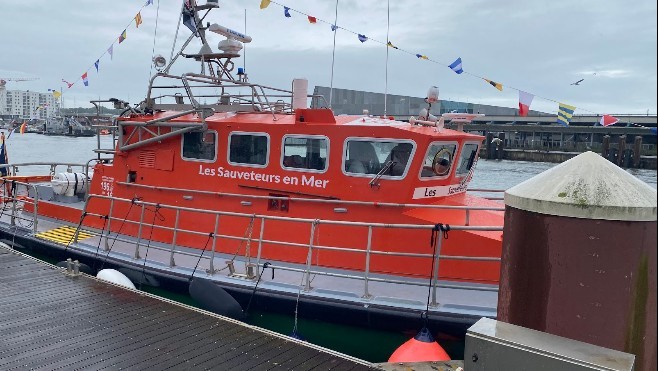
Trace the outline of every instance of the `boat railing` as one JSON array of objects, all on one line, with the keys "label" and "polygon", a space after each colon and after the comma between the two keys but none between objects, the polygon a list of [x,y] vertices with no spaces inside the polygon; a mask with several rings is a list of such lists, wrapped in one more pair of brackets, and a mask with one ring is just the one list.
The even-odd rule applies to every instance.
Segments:
[{"label": "boat railing", "polygon": [[[1,206],[0,213],[0,218],[10,212],[10,225],[15,228],[18,224],[26,228],[31,228],[34,233],[37,233],[38,227],[38,189],[35,184],[20,181],[13,179],[1,178],[2,184],[0,191],[0,202]],[[25,204],[31,204],[33,211],[31,218],[24,215],[23,210]]]},{"label": "boat railing", "polygon": [[[453,283],[439,282],[439,262],[445,260],[500,261],[500,258],[483,256],[461,256],[441,254],[442,237],[438,239],[435,253],[421,253],[399,252],[383,248],[374,248],[372,240],[373,232],[378,229],[411,230],[435,231],[436,225],[406,224],[396,224],[313,219],[219,211],[160,204],[133,199],[124,199],[110,196],[92,195],[88,198],[83,215],[87,217],[96,217],[106,220],[99,238],[105,241],[105,251],[109,253],[115,241],[118,240],[135,246],[133,258],[142,259],[141,249],[146,248],[169,252],[169,266],[174,268],[176,254],[191,256],[208,262],[208,273],[213,275],[227,268],[229,275],[242,277],[246,279],[257,279],[253,271],[263,267],[263,244],[308,249],[306,263],[295,266],[277,265],[273,268],[304,274],[302,285],[305,291],[311,291],[312,277],[316,275],[339,277],[363,281],[362,297],[370,299],[369,283],[376,282],[422,286],[427,286],[428,278],[412,277],[386,278],[382,276],[372,276],[376,273],[371,268],[370,263],[372,256],[417,257],[434,261],[431,278],[432,292],[431,306],[437,306],[437,288],[457,288],[470,290],[497,291],[494,285],[486,286],[463,283]],[[358,247],[331,246],[315,244],[317,229],[321,225],[329,225],[367,229],[368,236],[366,246]],[[337,251],[362,255],[364,260],[364,269],[357,274],[349,274],[334,272],[313,264],[313,252],[322,251]],[[310,231],[310,239],[308,243],[265,239],[265,224],[272,221],[308,224]],[[244,254],[245,274],[236,273],[233,261],[237,256],[238,251],[224,269],[215,269],[215,259],[219,253],[216,248],[218,240],[229,240],[245,242]],[[220,222],[226,218],[237,218],[250,222],[252,232],[255,221],[259,220],[260,228],[256,235],[234,235],[218,233]],[[215,221],[213,231],[206,231],[183,229],[180,225],[183,213],[214,215]],[[212,242],[210,248],[197,253],[191,253],[179,248],[179,241],[182,234],[200,237],[208,237],[208,242]],[[174,212],[175,218],[172,227],[149,222],[144,214],[148,210],[153,213],[157,210],[169,210]],[[116,234],[112,236],[111,227],[112,221],[136,225],[138,230],[136,239],[121,238]],[[154,229],[171,232],[172,236],[171,245],[164,244],[160,246],[143,241],[144,229],[150,229],[147,236],[152,236]],[[139,220],[131,220],[125,217],[113,216],[113,211],[118,207],[117,203],[129,204],[138,208]],[[502,226],[480,226],[450,225],[450,231],[503,231]],[[87,212],[87,206],[95,199],[109,201],[108,215]],[[254,263],[250,254],[252,242],[258,245]],[[77,231],[72,241],[77,243]]]},{"label": "boat railing", "polygon": [[[79,168],[82,173],[88,174],[88,164],[72,163],[65,163],[43,162],[30,162],[28,163],[23,163],[1,164],[0,168],[6,168],[11,169],[11,173],[14,177],[19,176],[20,168],[31,167],[49,167],[49,176],[53,176],[59,172],[58,168],[62,166],[66,167],[66,172],[75,172],[74,169]],[[31,175],[41,175],[39,174],[26,174],[25,177],[29,177]]]},{"label": "boat railing", "polygon": [[[117,184],[128,187],[132,187],[150,189],[156,189],[162,191],[170,191],[181,192],[187,194],[199,194],[226,197],[240,198],[260,200],[281,200],[293,202],[300,202],[322,204],[333,204],[339,206],[366,206],[386,208],[412,208],[454,210],[464,210],[464,225],[469,226],[470,220],[471,212],[476,211],[484,211],[505,212],[505,207],[479,206],[439,205],[380,202],[347,200],[327,199],[298,197],[294,196],[280,196],[258,195],[198,190],[187,189],[146,185],[119,181]],[[342,207],[337,207],[333,209],[335,213],[344,213],[348,211]],[[490,191],[493,192],[505,192],[503,191]],[[477,189],[473,191],[483,191]]]},{"label": "boat railing", "polygon": [[[179,76],[163,73],[159,73],[153,77],[147,93],[146,106],[154,110],[177,110],[210,108],[215,112],[263,112],[273,114],[289,114],[293,112],[292,103],[293,92],[291,91],[233,79],[222,78],[209,75],[194,73],[187,73]],[[154,91],[184,89],[188,104],[182,94],[164,94],[156,95]],[[169,85],[165,84],[154,85],[157,78],[164,79],[180,80],[180,84]],[[318,95],[308,95],[306,97],[324,101],[324,96]],[[157,100],[172,99],[175,103],[158,103]],[[216,101],[210,104],[201,104],[200,101],[210,99]],[[273,116],[275,121],[277,116]],[[244,94],[245,89],[248,93]]]}]

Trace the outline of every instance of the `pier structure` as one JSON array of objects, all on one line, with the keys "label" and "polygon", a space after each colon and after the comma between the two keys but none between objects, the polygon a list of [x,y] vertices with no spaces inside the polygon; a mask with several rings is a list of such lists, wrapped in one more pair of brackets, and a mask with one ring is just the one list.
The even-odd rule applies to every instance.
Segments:
[{"label": "pier structure", "polygon": [[86,275],[67,271],[6,248],[0,247],[0,331],[2,338],[0,345],[0,370],[109,369],[141,369],[160,370],[171,369],[264,370],[370,370],[373,366],[367,362],[188,306],[163,299],[146,293],[117,286]]}]

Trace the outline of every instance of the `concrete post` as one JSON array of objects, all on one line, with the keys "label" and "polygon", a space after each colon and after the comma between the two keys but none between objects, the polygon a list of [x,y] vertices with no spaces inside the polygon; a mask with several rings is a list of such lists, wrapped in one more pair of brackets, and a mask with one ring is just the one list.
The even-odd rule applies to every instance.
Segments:
[{"label": "concrete post", "polygon": [[634,141],[633,154],[633,168],[639,168],[641,163],[642,141],[642,136],[636,136]]},{"label": "concrete post", "polygon": [[605,135],[603,138],[602,143],[602,147],[601,156],[606,159],[609,159],[610,155],[610,137],[609,135]]},{"label": "concrete post", "polygon": [[506,204],[500,286],[498,298],[498,320],[533,329],[636,355],[636,371],[656,370],[656,353],[657,233],[656,223],[657,197],[655,189],[593,152],[586,152],[506,191],[504,200]]},{"label": "concrete post", "polygon": [[616,164],[619,166],[622,166],[624,162],[624,157],[626,146],[626,135],[621,135],[619,136],[618,147],[618,156],[616,160]]}]

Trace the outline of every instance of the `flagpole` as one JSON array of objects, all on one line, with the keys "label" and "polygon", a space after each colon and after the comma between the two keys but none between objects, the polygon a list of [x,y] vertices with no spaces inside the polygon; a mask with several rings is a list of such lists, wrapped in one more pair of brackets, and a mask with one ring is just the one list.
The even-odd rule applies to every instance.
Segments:
[{"label": "flagpole", "polygon": [[385,83],[384,106],[384,116],[387,116],[387,97],[388,75],[388,69],[389,47],[390,39],[389,41],[390,19],[390,0],[387,0],[387,33],[386,37],[387,41],[386,46],[386,56],[385,79]]},{"label": "flagpole", "polygon": [[335,57],[336,39],[337,29],[338,1],[339,0],[336,0],[335,11],[334,31],[333,40],[332,62],[331,71],[330,93],[329,100],[329,108],[332,108],[333,88],[334,71]]}]

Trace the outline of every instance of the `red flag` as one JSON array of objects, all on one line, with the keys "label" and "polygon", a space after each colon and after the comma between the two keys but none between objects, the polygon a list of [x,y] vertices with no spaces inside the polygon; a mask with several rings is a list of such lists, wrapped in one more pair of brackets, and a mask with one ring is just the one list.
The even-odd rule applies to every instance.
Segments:
[{"label": "red flag", "polygon": [[600,122],[601,125],[605,127],[612,125],[618,122],[620,120],[619,119],[611,115],[608,115],[604,114],[601,119]]},{"label": "red flag", "polygon": [[534,97],[534,95],[523,91],[519,90],[519,116],[527,116],[529,111],[529,108],[531,104]]},{"label": "red flag", "polygon": [[317,23],[317,21],[316,17],[310,16],[308,16],[308,21],[313,24]]}]

